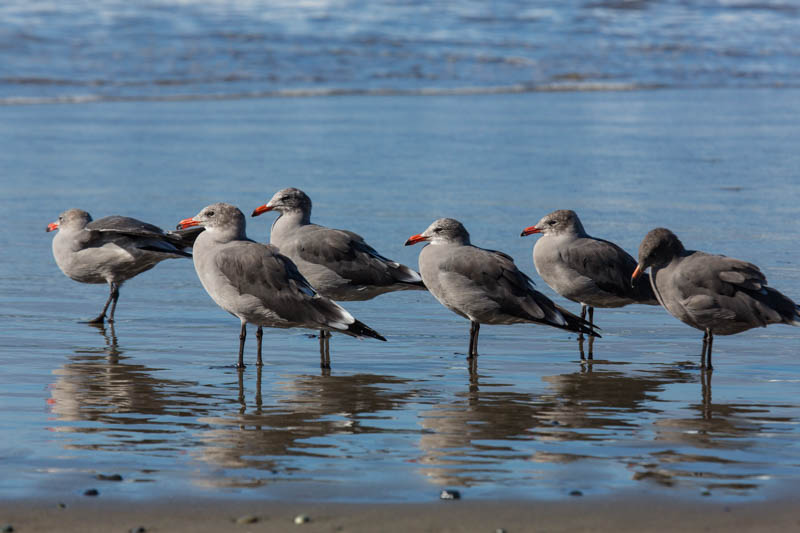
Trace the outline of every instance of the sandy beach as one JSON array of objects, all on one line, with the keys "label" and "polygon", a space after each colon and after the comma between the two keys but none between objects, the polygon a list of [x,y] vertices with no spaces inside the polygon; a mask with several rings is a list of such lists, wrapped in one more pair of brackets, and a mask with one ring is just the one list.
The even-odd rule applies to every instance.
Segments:
[{"label": "sandy beach", "polygon": [[[0,525],[9,524],[18,532],[105,533],[111,531],[198,533],[228,531],[254,532],[379,532],[391,533],[410,532],[531,532],[536,531],[559,532],[595,531],[640,532],[658,531],[753,532],[786,532],[800,528],[800,512],[793,501],[730,503],[711,502],[701,497],[694,501],[630,496],[608,498],[574,498],[563,501],[444,501],[428,504],[357,504],[265,502],[211,500],[184,501],[180,500],[143,503],[120,502],[84,499],[66,503],[62,509],[56,501],[3,502],[0,506]],[[308,523],[294,524],[297,516],[308,516]]]}]

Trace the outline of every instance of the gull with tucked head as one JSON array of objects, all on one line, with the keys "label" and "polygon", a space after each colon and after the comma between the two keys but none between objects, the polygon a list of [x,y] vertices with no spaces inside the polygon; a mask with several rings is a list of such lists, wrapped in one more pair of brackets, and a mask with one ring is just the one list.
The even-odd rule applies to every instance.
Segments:
[{"label": "gull with tucked head", "polygon": [[766,278],[757,266],[751,263],[720,255],[713,255],[701,251],[687,250],[677,236],[667,228],[657,228],[650,231],[641,242],[638,257],[638,264],[631,278],[632,283],[636,283],[646,270],[650,269],[650,283],[659,302],[674,317],[691,326],[704,332],[701,367],[712,369],[711,356],[714,334],[731,335],[756,327],[765,327],[770,324],[783,324],[800,326],[800,306],[778,291],[768,286]]}]

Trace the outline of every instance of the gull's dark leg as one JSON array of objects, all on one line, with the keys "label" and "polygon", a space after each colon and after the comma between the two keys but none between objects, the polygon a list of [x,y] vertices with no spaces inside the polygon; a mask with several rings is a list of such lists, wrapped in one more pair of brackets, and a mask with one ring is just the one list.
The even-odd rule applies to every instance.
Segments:
[{"label": "gull's dark leg", "polygon": [[324,330],[319,330],[319,336],[320,362],[320,366],[323,370],[325,367],[325,334]]},{"label": "gull's dark leg", "polygon": [[111,291],[112,301],[110,313],[108,320],[109,323],[113,323],[114,321],[115,310],[117,305],[117,303],[119,296],[119,285],[112,281],[111,287],[112,287]]},{"label": "gull's dark leg", "polygon": [[331,334],[324,330],[320,330],[319,336],[320,346],[320,364],[322,370],[330,369],[330,338]]},{"label": "gull's dark leg", "polygon": [[468,358],[477,357],[478,353],[477,348],[480,323],[471,320],[469,349]]},{"label": "gull's dark leg", "polygon": [[[581,314],[580,316],[582,320],[585,320],[587,308],[587,305],[582,303],[581,306]],[[579,341],[583,341],[584,337],[582,332],[580,332],[578,338]]]},{"label": "gull's dark leg", "polygon": [[246,322],[242,321],[239,339],[240,339],[237,368],[242,369],[246,368],[243,360],[245,340],[246,338]]},{"label": "gull's dark leg", "polygon": [[88,322],[90,324],[103,324],[105,319],[106,312],[109,306],[113,299],[114,293],[114,284],[109,282],[109,295],[107,300],[101,312],[97,317],[93,319]]},{"label": "gull's dark leg", "polygon": [[257,345],[257,366],[259,367],[263,366],[262,357],[262,347],[263,327],[259,326],[256,333]]},{"label": "gull's dark leg", "polygon": [[[589,337],[588,341],[589,345],[588,355],[588,359],[591,360],[593,359],[593,345],[595,336],[589,333]],[[590,306],[588,308],[589,322],[589,326],[591,330],[593,327],[593,319],[594,307]]]},{"label": "gull's dark leg", "polygon": [[713,334],[713,333],[709,328],[707,331],[708,338],[707,357],[707,370],[713,370],[712,359]]},{"label": "gull's dark leg", "polygon": [[708,328],[704,332],[702,349],[701,354],[701,363],[700,368],[705,370],[706,366],[706,355],[708,347]]},{"label": "gull's dark leg", "polygon": [[329,369],[331,368],[330,351],[330,340],[332,336],[332,332],[326,332],[325,339],[325,354],[326,368]]}]

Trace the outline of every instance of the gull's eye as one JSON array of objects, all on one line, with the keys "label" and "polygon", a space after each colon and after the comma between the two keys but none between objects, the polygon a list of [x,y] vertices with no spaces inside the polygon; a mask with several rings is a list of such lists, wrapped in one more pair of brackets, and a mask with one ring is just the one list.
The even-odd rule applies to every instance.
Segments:
[{"label": "gull's eye", "polygon": [[550,220],[546,223],[551,226],[552,226],[556,224],[556,221],[554,220]]},{"label": "gull's eye", "polygon": [[211,217],[213,217],[215,213],[213,210],[212,211],[208,211],[206,214],[206,216]]},{"label": "gull's eye", "polygon": [[438,228],[434,228],[433,231],[435,233],[439,233],[443,230],[441,228],[437,227]]}]

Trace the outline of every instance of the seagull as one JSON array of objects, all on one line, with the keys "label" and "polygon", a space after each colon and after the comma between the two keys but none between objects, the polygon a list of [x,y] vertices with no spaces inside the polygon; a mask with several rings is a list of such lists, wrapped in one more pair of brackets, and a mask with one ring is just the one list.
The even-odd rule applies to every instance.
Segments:
[{"label": "seagull", "polygon": [[112,306],[107,321],[113,324],[120,286],[127,280],[150,269],[163,260],[172,258],[191,257],[184,249],[191,247],[199,231],[175,232],[165,232],[157,226],[132,218],[120,216],[110,216],[94,221],[88,212],[80,209],[70,209],[60,214],[57,221],[48,224],[46,232],[58,231],[52,242],[53,255],[58,266],[65,275],[78,282],[96,284],[107,283],[109,287],[109,296],[100,314],[88,323],[103,324],[110,304]]},{"label": "seagull", "polygon": [[[330,299],[319,294],[300,273],[294,263],[274,246],[261,244],[248,239],[245,232],[246,218],[237,207],[224,203],[216,203],[206,207],[193,217],[182,220],[179,224],[180,229],[201,225],[206,230],[198,236],[193,249],[194,267],[203,286],[214,301],[221,307],[238,318],[241,323],[238,368],[244,368],[243,355],[247,323],[257,325],[258,365],[262,366],[261,353],[261,327],[291,328],[300,327],[328,331],[335,331],[355,337],[369,337],[384,341],[384,337],[353,317],[350,313]],[[330,362],[322,355],[322,368],[329,368]]]},{"label": "seagull", "polygon": [[593,237],[587,234],[577,214],[571,210],[557,210],[543,217],[536,225],[525,228],[520,235],[542,234],[533,248],[533,261],[538,274],[558,294],[581,305],[581,318],[585,318],[588,307],[589,324],[593,325],[594,308],[614,308],[634,304],[659,305],[648,282],[632,286],[629,280],[637,264],[634,258],[614,243]]},{"label": "seagull", "polygon": [[552,326],[570,331],[596,334],[585,321],[563,309],[534,288],[533,281],[516,267],[511,257],[501,252],[480,248],[471,244],[469,233],[459,221],[451,218],[442,218],[433,222],[423,233],[412,236],[405,242],[407,246],[422,242],[430,243],[420,251],[419,266],[424,283],[439,302],[452,311],[470,321],[471,326],[468,359],[478,356],[477,345],[480,324],[500,324],[533,323]]},{"label": "seagull", "polygon": [[[269,211],[277,211],[281,214],[272,224],[269,241],[294,262],[301,273],[320,294],[337,301],[364,301],[388,292],[404,290],[426,290],[420,275],[412,269],[380,254],[359,235],[350,231],[330,228],[311,223],[310,218],[312,206],[311,200],[302,190],[295,188],[285,188],[275,193],[269,202],[255,209],[251,216],[258,216]],[[329,336],[322,330],[319,338],[324,338],[327,346]]]},{"label": "seagull", "polygon": [[800,326],[800,307],[789,298],[773,288],[767,286],[767,279],[757,266],[751,263],[720,255],[685,249],[682,243],[674,233],[664,228],[655,228],[647,234],[640,245],[638,256],[638,264],[631,278],[633,284],[649,267],[651,271],[650,282],[659,303],[674,317],[691,326],[704,332],[701,360],[701,368],[713,369],[711,356],[714,334],[731,335],[756,327],[764,327],[775,323]]}]

